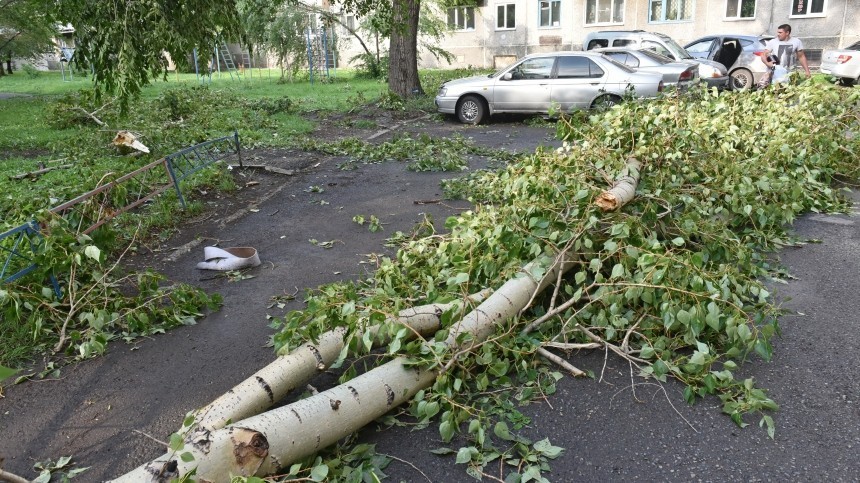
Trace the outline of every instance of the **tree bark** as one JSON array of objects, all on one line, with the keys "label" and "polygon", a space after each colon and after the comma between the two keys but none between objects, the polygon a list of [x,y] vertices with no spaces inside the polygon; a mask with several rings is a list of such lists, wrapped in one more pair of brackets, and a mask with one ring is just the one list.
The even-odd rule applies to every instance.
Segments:
[{"label": "tree bark", "polygon": [[[304,385],[320,372],[328,368],[337,358],[343,349],[345,332],[344,328],[338,328],[321,335],[316,343],[308,343],[277,359],[208,405],[195,412],[195,421],[192,426],[181,431],[192,434],[186,441],[193,441],[197,435],[221,429],[231,421],[239,421],[261,413],[286,396],[289,392]],[[455,307],[461,310],[469,303],[479,303],[488,296],[489,291],[482,291],[469,297],[465,300],[444,304],[433,304],[402,310],[394,321],[412,331],[407,340],[418,336],[427,337],[433,335],[440,327],[442,314]],[[370,333],[371,339],[376,340],[380,326],[373,326],[366,329]],[[354,336],[360,339],[364,332],[359,332]]]},{"label": "tree bark", "polygon": [[420,0],[392,0],[392,29],[390,41],[389,90],[394,93],[404,98],[424,93],[418,74],[417,44],[418,34],[418,24],[420,8]]}]

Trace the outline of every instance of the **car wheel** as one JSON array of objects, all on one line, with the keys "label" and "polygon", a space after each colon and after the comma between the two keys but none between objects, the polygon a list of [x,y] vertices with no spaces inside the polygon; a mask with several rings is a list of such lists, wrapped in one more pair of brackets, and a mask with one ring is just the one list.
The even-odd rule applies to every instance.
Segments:
[{"label": "car wheel", "polygon": [[617,96],[611,95],[602,95],[593,101],[590,108],[597,110],[606,110],[621,102],[621,98]]},{"label": "car wheel", "polygon": [[745,90],[753,88],[755,83],[753,75],[748,69],[736,69],[730,73],[731,81],[731,88],[734,90]]},{"label": "car wheel", "polygon": [[479,96],[470,95],[465,97],[458,103],[457,111],[458,119],[465,124],[480,124],[484,119],[487,112],[487,108],[484,102]]}]

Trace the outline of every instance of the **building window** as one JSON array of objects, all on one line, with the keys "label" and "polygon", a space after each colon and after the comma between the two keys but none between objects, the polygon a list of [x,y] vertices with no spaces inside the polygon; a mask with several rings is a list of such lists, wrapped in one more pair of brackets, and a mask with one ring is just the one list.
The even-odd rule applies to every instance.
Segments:
[{"label": "building window", "polygon": [[792,10],[790,15],[793,17],[802,16],[823,16],[824,14],[827,0],[792,0]]},{"label": "building window", "polygon": [[[694,0],[650,0],[649,17],[650,22],[688,21],[692,19]],[[802,0],[793,0],[797,2]]]},{"label": "building window", "polygon": [[475,8],[470,6],[468,7],[453,7],[448,9],[448,25],[450,29],[463,31],[466,30],[475,30]]},{"label": "building window", "polygon": [[556,27],[560,26],[560,10],[561,0],[539,0],[539,27]]},{"label": "building window", "polygon": [[625,0],[586,0],[586,24],[598,24],[623,23],[624,4]]},{"label": "building window", "polygon": [[756,0],[726,0],[726,13],[725,15],[727,19],[751,19],[755,18],[756,4]]},{"label": "building window", "polygon": [[515,14],[515,3],[508,3],[506,4],[501,4],[497,5],[497,15],[496,30],[502,30],[515,29],[516,25]]}]

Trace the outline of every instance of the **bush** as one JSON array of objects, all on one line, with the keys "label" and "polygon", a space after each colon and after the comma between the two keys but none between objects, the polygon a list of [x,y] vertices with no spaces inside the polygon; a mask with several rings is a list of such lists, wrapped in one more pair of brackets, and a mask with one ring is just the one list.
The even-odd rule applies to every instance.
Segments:
[{"label": "bush", "polygon": [[33,79],[35,79],[39,77],[39,71],[34,67],[30,64],[24,64],[21,66],[21,70],[26,74],[28,78]]},{"label": "bush", "polygon": [[361,78],[365,78],[387,80],[387,76],[389,68],[389,58],[387,54],[380,57],[378,61],[375,55],[367,52],[356,55],[350,59],[350,63],[355,64],[356,73],[356,77]]}]

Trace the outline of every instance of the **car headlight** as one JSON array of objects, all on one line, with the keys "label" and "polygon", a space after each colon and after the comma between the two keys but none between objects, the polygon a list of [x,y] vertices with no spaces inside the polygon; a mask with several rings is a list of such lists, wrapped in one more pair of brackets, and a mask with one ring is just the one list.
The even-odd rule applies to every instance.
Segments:
[{"label": "car headlight", "polygon": [[438,95],[443,97],[446,96],[447,92],[447,87],[445,86],[441,86],[438,92]]}]

